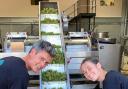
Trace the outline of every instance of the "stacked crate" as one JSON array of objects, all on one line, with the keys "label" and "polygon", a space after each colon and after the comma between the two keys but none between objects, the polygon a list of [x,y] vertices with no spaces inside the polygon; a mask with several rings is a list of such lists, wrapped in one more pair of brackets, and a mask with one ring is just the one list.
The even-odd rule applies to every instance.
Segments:
[{"label": "stacked crate", "polygon": [[68,84],[70,84],[66,81],[68,81],[67,76],[67,72],[65,66],[65,59],[64,52],[63,39],[62,26],[61,21],[61,17],[59,13],[58,3],[56,2],[42,2],[42,0],[39,4],[39,18],[40,38],[49,42],[54,46],[56,51],[56,55],[53,60],[51,64],[49,64],[46,68],[41,71],[40,78],[40,89],[68,89]]}]

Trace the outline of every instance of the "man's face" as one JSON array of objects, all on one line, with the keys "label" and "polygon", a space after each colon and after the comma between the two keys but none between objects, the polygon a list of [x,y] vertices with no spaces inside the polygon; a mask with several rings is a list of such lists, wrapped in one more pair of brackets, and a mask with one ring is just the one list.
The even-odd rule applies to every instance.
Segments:
[{"label": "man's face", "polygon": [[32,71],[33,71],[37,73],[43,68],[46,67],[50,62],[51,64],[52,58],[46,51],[39,51],[37,54],[36,50],[33,49],[31,53],[30,52],[31,57],[31,61],[30,59],[29,65]]},{"label": "man's face", "polygon": [[87,79],[93,81],[97,81],[100,75],[100,71],[101,65],[99,64],[100,63],[96,64],[91,63],[93,62],[87,61],[83,64],[82,63],[81,70],[82,72]]}]

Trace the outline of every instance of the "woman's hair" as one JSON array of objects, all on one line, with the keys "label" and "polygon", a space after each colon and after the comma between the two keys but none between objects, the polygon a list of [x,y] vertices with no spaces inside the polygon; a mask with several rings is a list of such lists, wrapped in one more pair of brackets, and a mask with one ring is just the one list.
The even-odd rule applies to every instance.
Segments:
[{"label": "woman's hair", "polygon": [[40,40],[35,43],[33,45],[30,51],[29,50],[29,54],[33,48],[34,49],[37,51],[38,54],[38,52],[43,50],[49,53],[51,57],[55,56],[55,49],[52,45],[52,44],[48,42],[43,40]]},{"label": "woman's hair", "polygon": [[91,63],[97,64],[99,62],[98,57],[86,57],[81,63],[81,65],[88,61],[93,62]]}]

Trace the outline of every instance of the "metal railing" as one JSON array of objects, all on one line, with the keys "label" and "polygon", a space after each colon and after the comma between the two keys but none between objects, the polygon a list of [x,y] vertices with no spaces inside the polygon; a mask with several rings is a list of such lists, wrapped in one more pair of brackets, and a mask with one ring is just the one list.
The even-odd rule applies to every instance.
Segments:
[{"label": "metal railing", "polygon": [[74,3],[74,4],[63,11],[63,14],[69,17],[70,18],[72,18],[76,16],[80,13],[81,13],[80,10],[83,9],[84,11],[84,7],[86,9],[85,13],[96,13],[96,0],[87,0],[87,3],[83,4],[78,3],[81,1],[79,0],[78,1]]}]

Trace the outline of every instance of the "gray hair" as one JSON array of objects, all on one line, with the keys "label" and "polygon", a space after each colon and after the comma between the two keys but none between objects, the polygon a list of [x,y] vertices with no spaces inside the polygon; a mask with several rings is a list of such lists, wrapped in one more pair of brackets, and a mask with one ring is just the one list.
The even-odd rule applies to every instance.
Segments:
[{"label": "gray hair", "polygon": [[51,57],[54,57],[55,55],[55,49],[52,45],[52,44],[47,41],[43,40],[40,40],[35,43],[33,45],[30,51],[29,50],[29,54],[33,48],[34,49],[38,52],[43,50],[49,53]]}]

